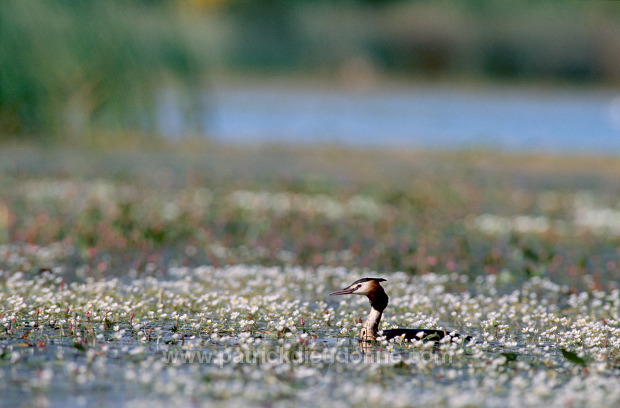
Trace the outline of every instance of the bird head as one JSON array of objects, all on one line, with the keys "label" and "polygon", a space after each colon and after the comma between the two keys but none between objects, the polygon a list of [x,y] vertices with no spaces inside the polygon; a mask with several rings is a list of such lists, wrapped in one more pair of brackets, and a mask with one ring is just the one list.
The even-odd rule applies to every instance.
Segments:
[{"label": "bird head", "polygon": [[380,282],[385,281],[387,279],[379,278],[363,278],[354,282],[346,288],[336,291],[329,293],[330,296],[339,295],[352,294],[369,296],[372,293],[381,287]]}]

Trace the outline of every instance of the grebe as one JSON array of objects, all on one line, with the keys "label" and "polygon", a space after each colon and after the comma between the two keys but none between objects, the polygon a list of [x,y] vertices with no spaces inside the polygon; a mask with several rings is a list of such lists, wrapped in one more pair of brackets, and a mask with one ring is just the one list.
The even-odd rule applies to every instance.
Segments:
[{"label": "grebe", "polygon": [[[389,298],[380,283],[387,279],[379,278],[363,278],[354,282],[346,288],[330,293],[330,296],[350,294],[363,295],[367,296],[370,302],[371,310],[369,315],[361,330],[360,337],[361,341],[374,341],[378,336],[378,331],[383,311],[384,311],[388,304]],[[462,336],[445,330],[425,329],[400,329],[394,329],[384,330],[382,334],[387,340],[404,335],[404,338],[410,340],[416,340],[439,341],[448,335],[453,340],[464,337]],[[467,341],[472,338],[466,335],[465,340]]]}]

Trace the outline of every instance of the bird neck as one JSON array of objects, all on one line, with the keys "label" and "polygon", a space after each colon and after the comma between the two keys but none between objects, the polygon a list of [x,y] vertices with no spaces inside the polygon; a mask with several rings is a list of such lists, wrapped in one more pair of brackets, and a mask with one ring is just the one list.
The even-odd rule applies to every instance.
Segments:
[{"label": "bird neck", "polygon": [[380,322],[382,317],[382,312],[372,307],[370,313],[361,331],[360,336],[361,340],[366,341],[375,340],[378,335],[378,331]]},{"label": "bird neck", "polygon": [[371,310],[363,327],[360,336],[363,341],[375,340],[378,335],[379,326],[382,316],[383,310],[387,307],[389,300],[387,295],[381,286],[377,286],[379,287],[367,295],[371,305]]}]

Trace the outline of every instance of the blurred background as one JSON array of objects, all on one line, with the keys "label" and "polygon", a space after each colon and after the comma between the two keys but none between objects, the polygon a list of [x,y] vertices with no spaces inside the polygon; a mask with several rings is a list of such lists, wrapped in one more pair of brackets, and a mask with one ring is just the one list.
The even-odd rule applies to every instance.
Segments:
[{"label": "blurred background", "polygon": [[167,140],[201,140],[230,143],[340,144],[368,147],[410,147],[460,149],[480,146],[523,151],[620,153],[620,7],[614,2],[514,1],[297,0],[4,0],[0,5],[0,142],[29,140],[50,143],[121,144],[130,139]]},{"label": "blurred background", "polygon": [[[164,275],[169,265],[283,264],[347,266],[389,271],[503,274],[507,281],[541,275],[573,285],[610,285],[620,280],[620,51],[620,5],[616,2],[555,1],[187,0],[5,0],[0,2],[0,249],[0,269],[31,270],[63,263],[85,276],[132,271]],[[25,251],[19,244],[49,246],[55,257],[38,259],[36,247],[27,265],[10,263],[12,254]]]}]

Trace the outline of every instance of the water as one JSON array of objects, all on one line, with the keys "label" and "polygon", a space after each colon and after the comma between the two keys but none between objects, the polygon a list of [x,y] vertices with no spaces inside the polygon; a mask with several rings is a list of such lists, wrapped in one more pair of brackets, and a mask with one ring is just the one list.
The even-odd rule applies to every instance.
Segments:
[{"label": "water", "polygon": [[456,86],[407,85],[378,87],[363,91],[323,86],[315,87],[267,83],[262,84],[216,86],[209,101],[211,108],[205,125],[208,133],[216,140],[231,143],[259,143],[315,144],[328,143],[362,147],[413,147],[451,149],[486,147],[515,151],[538,151],[568,153],[584,152],[620,154],[620,91],[577,89],[543,89],[504,87],[465,88]]}]

